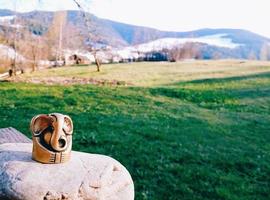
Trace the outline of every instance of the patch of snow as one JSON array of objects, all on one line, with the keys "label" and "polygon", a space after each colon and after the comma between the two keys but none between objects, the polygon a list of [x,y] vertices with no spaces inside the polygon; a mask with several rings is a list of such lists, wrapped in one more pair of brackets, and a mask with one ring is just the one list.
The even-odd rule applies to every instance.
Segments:
[{"label": "patch of snow", "polygon": [[18,24],[9,24],[11,25],[6,25],[6,26],[17,29],[23,28],[23,26]]},{"label": "patch of snow", "polygon": [[8,16],[1,16],[0,18],[0,22],[5,22],[13,20],[15,17],[15,15],[12,15]]},{"label": "patch of snow", "polygon": [[64,57],[67,58],[75,54],[81,56],[86,57],[89,61],[93,62],[95,61],[94,56],[90,53],[86,51],[78,50],[73,50],[67,49],[65,50],[64,51]]},{"label": "patch of snow", "polygon": [[161,50],[165,48],[170,49],[183,44],[191,42],[194,43],[203,43],[209,45],[226,48],[230,48],[232,49],[241,46],[241,44],[233,43],[231,38],[226,38],[227,34],[216,34],[214,35],[210,35],[201,37],[193,38],[164,38],[153,41],[146,43],[138,45],[134,48],[142,52],[147,52],[155,50]]},{"label": "patch of snow", "polygon": [[135,58],[136,60],[139,56],[139,55],[137,51],[139,51],[136,48],[132,47],[127,47],[125,48],[120,50],[116,50],[116,52],[121,58],[126,59]]},{"label": "patch of snow", "polygon": [[227,34],[216,34],[214,35],[210,35],[198,38],[198,42],[205,43],[209,45],[217,46],[221,47],[230,48],[236,48],[242,45],[241,44],[235,43],[234,43],[231,38],[226,38]]},{"label": "patch of snow", "polygon": [[0,55],[3,59],[3,57],[10,59],[14,59],[16,57],[17,60],[20,61],[24,61],[25,59],[24,57],[16,52],[15,51],[15,50],[8,46],[0,44]]},{"label": "patch of snow", "polygon": [[10,21],[14,19],[15,19],[16,16],[14,15],[10,16],[4,16],[0,17],[0,24],[3,26],[14,28],[18,29],[20,28],[22,28],[25,27],[19,24],[15,24]]}]

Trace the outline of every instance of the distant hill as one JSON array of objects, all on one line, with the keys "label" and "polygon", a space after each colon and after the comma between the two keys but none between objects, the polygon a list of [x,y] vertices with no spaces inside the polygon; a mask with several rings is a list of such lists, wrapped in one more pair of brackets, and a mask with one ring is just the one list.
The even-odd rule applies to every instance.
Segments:
[{"label": "distant hill", "polygon": [[[247,58],[251,53],[258,57],[259,57],[262,46],[270,43],[270,39],[251,32],[249,31],[237,29],[203,29],[186,32],[179,32],[163,31],[147,27],[137,26],[99,18],[87,12],[86,18],[90,21],[90,36],[92,42],[115,47],[123,47],[147,43],[164,38],[198,38],[215,35],[222,35],[221,39],[225,39],[229,40],[233,43],[240,45],[232,50],[224,47],[220,48],[218,46],[208,45],[210,49],[217,51],[220,49],[222,56],[222,52],[229,52],[227,55],[238,58]],[[34,12],[22,13],[16,13],[20,18],[26,21],[31,31],[36,34],[42,34],[47,31],[53,19],[54,12],[38,11],[32,11]],[[77,11],[68,11],[68,22],[78,28],[82,36],[86,38],[88,37],[88,31],[81,12]],[[0,17],[14,15],[14,12],[9,10],[0,10]],[[204,47],[207,53],[207,46]]]},{"label": "distant hill", "polygon": [[14,11],[9,10],[5,9],[0,9],[0,16],[7,16],[14,15]]}]

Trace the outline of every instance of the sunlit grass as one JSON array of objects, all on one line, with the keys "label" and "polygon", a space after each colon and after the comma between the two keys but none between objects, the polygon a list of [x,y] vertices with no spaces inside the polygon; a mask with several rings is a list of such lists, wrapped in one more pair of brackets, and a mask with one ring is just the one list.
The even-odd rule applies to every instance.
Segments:
[{"label": "sunlit grass", "polygon": [[[203,200],[269,200],[270,185],[270,71],[268,66],[256,63],[244,64],[241,69],[230,62],[226,63],[210,62],[195,63],[198,68],[204,63],[207,68],[200,69],[190,69],[194,63],[156,63],[152,66],[148,63],[116,65],[103,65],[103,73],[96,75],[95,71],[87,67],[59,68],[36,73],[41,77],[49,76],[69,76],[72,69],[77,76],[87,76],[104,77],[116,79],[115,74],[121,73],[122,78],[135,84],[134,86],[104,86],[82,85],[54,86],[19,83],[0,83],[0,127],[13,126],[30,137],[29,126],[30,119],[35,115],[42,113],[59,112],[69,114],[73,119],[75,128],[73,149],[80,151],[105,154],[113,157],[125,165],[130,172],[134,180],[136,191],[136,199],[141,200],[145,199],[158,200],[170,199]],[[144,70],[154,73],[135,77],[128,73],[142,74]],[[181,76],[182,69],[191,76],[188,80]],[[170,69],[175,73],[170,75],[166,74]],[[216,77],[216,73],[220,73],[221,78]],[[163,73],[158,78],[155,74]],[[86,75],[80,73],[88,71]],[[158,66],[157,71],[152,70]]]},{"label": "sunlit grass", "polygon": [[22,78],[28,79],[31,78],[37,78],[42,79],[62,77],[71,78],[92,78],[98,80],[108,80],[110,81],[115,80],[122,81],[137,86],[154,86],[170,84],[180,81],[185,81],[210,78],[221,78],[235,76],[240,76],[266,72],[270,72],[270,62],[252,61],[244,61],[231,60],[227,61],[186,61],[175,63],[162,62],[146,63],[144,62],[140,63],[110,64],[102,65],[101,72],[96,72],[96,65],[86,66],[60,67],[47,70],[41,70],[37,72],[25,74]]}]

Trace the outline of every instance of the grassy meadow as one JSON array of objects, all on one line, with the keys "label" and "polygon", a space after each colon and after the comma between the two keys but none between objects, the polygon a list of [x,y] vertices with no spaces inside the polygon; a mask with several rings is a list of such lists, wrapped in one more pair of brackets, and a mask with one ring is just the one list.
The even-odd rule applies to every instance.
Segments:
[{"label": "grassy meadow", "polygon": [[[0,82],[0,127],[7,127],[11,126],[21,131],[30,137],[29,124],[32,117],[37,114],[56,112],[65,113],[71,116],[75,125],[73,149],[84,152],[104,154],[111,156],[120,161],[130,172],[134,180],[137,200],[256,200],[270,200],[270,62],[232,61],[187,61],[179,63],[141,63],[106,65],[102,65],[102,72],[97,73],[94,66],[68,67],[45,70],[17,77],[21,82]],[[89,78],[111,80],[118,80],[126,82],[128,86],[106,85],[53,85],[26,83],[24,81],[35,79],[45,80],[49,78],[55,79],[60,78]]]}]

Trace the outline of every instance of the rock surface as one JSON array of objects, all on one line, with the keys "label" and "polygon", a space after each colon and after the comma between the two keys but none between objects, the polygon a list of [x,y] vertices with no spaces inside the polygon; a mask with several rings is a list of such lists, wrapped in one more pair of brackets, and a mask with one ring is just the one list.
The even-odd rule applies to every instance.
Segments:
[{"label": "rock surface", "polygon": [[0,199],[3,200],[134,200],[134,186],[130,175],[126,169],[117,161],[107,156],[77,152],[73,151],[70,162],[62,164],[43,164],[35,162],[31,159],[32,147],[32,143],[6,143],[0,145]]},{"label": "rock surface", "polygon": [[0,129],[0,144],[7,143],[32,143],[32,141],[20,132],[15,129],[11,127],[7,128],[4,128]]}]

